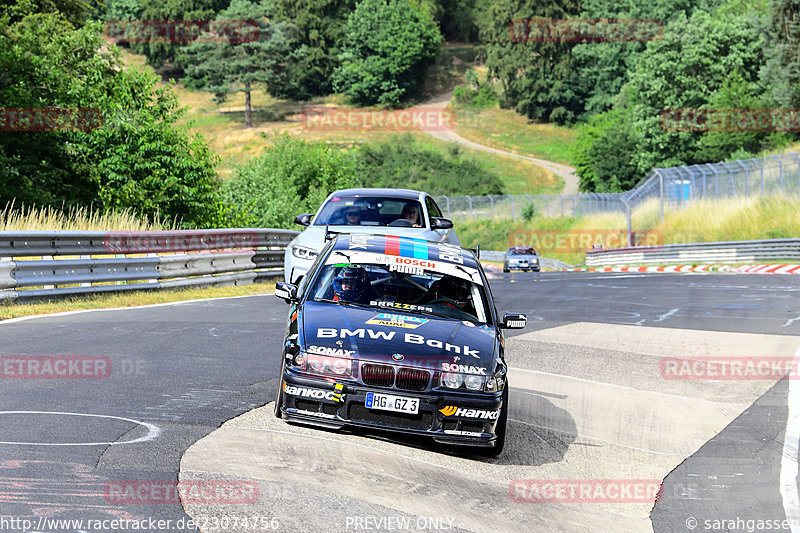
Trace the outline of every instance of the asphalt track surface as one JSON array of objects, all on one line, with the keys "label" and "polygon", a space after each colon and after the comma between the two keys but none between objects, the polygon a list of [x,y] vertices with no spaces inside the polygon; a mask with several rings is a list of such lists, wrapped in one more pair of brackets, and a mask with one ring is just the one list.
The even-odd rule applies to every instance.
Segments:
[{"label": "asphalt track surface", "polygon": [[[758,520],[780,522],[798,517],[795,432],[787,439],[789,380],[668,380],[660,372],[662,357],[711,356],[793,357],[800,344],[800,283],[796,276],[704,274],[631,274],[562,272],[499,274],[491,284],[500,312],[527,312],[529,327],[509,333],[507,355],[512,398],[506,451],[497,459],[485,459],[434,448],[424,442],[375,434],[331,432],[286,425],[269,414],[277,382],[287,306],[275,297],[259,296],[81,313],[0,323],[0,356],[102,356],[111,362],[110,376],[100,379],[16,379],[3,375],[0,384],[0,532],[125,531],[107,520],[139,520],[140,531],[194,531],[185,525],[191,516],[206,531],[446,530],[457,531],[755,531]],[[535,503],[512,501],[510,489],[517,480],[656,480],[664,483],[658,503]],[[122,481],[173,483],[180,479],[257,482],[258,500],[245,505],[159,503],[121,503],[111,491]],[[259,517],[259,527],[234,525],[233,518]],[[106,520],[104,528],[87,527],[88,520]],[[56,523],[51,520],[84,520],[83,524]]]}]

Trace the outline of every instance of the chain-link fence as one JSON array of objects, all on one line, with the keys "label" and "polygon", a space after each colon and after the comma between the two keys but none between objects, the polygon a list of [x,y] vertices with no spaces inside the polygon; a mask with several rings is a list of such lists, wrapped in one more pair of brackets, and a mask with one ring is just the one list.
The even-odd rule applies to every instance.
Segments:
[{"label": "chain-link fence", "polygon": [[522,219],[526,209],[533,209],[536,214],[549,218],[564,216],[581,216],[603,212],[623,212],[653,198],[658,199],[663,213],[665,207],[678,207],[697,199],[743,197],[780,194],[797,197],[800,193],[800,154],[789,153],[781,155],[737,161],[656,169],[652,171],[633,189],[624,193],[582,193],[571,195],[506,195],[484,196],[440,196],[435,199],[448,217],[458,221],[488,219]]}]

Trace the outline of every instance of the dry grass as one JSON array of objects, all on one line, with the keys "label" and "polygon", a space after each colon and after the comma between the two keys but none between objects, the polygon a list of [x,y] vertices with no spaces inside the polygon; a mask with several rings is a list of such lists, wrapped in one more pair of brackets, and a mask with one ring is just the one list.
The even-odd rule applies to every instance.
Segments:
[{"label": "dry grass", "polygon": [[[664,244],[729,241],[800,237],[800,200],[778,196],[694,201],[684,208],[667,210],[662,224],[659,201],[654,199],[635,208],[632,214],[632,229],[642,239],[649,239],[652,244]],[[478,221],[459,224],[458,231],[463,245],[470,247],[480,244],[483,249],[504,250],[513,240],[515,235],[530,235],[531,231],[569,238],[574,235],[601,236],[609,236],[609,231],[622,236],[627,229],[626,219],[623,213],[604,213],[576,219],[567,217],[555,219],[538,218],[529,223],[507,221]],[[545,257],[561,260],[571,264],[583,263],[585,259],[585,250],[579,247],[574,250],[541,251]]]},{"label": "dry grass", "polygon": [[65,212],[51,207],[28,207],[22,206],[17,209],[13,203],[9,203],[0,212],[0,231],[48,231],[59,230],[82,231],[107,231],[118,230],[137,231],[175,229],[179,228],[179,220],[163,221],[157,217],[153,220],[145,219],[131,209],[113,212],[104,212],[96,211],[86,208],[72,208]]},{"label": "dry grass", "polygon": [[0,303],[0,320],[27,316],[48,314],[79,310],[111,308],[119,308],[198,299],[219,298],[251,295],[270,294],[274,291],[275,283],[259,283],[249,285],[225,287],[215,287],[203,289],[191,289],[152,291],[145,291],[129,293],[90,295],[47,302],[26,304]]},{"label": "dry grass", "polygon": [[577,137],[577,130],[550,124],[530,123],[527,118],[511,110],[491,108],[478,111],[469,109],[456,108],[456,133],[475,142],[521,155],[536,157],[563,164],[571,164],[571,152]]}]

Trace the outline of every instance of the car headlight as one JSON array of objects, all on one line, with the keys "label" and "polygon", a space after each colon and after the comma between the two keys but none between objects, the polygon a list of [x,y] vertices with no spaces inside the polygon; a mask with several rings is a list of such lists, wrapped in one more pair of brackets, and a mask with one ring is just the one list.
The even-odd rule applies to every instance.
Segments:
[{"label": "car headlight", "polygon": [[467,389],[472,390],[479,390],[483,389],[484,383],[485,380],[483,376],[475,375],[469,375],[464,378],[464,383]]},{"label": "car headlight", "polygon": [[292,246],[291,248],[292,254],[296,257],[301,259],[312,260],[318,256],[318,252],[312,249],[306,247],[300,246]]},{"label": "car headlight", "polygon": [[316,374],[327,376],[352,377],[353,361],[348,358],[325,356],[314,354],[305,354],[303,361],[303,365],[298,364],[298,359],[302,356],[295,357],[295,362],[300,369]]},{"label": "car headlight", "polygon": [[530,262],[534,263],[538,263],[538,258],[536,257],[532,258],[531,258]]},{"label": "car headlight", "polygon": [[463,382],[463,377],[461,374],[451,373],[443,373],[441,376],[441,384],[446,387],[455,389],[460,387]]}]

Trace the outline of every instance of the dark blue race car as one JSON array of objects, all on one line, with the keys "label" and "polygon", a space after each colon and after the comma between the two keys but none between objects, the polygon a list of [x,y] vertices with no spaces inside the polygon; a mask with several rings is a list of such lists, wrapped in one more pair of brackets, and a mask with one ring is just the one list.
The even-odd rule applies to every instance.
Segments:
[{"label": "dark blue race car", "polygon": [[441,443],[475,446],[477,452],[495,456],[503,450],[509,401],[502,329],[524,328],[526,315],[514,314],[499,318],[482,268],[473,252],[452,245],[390,235],[340,234],[328,242],[299,286],[279,282],[274,294],[291,304],[275,414],[290,421],[332,428],[358,426],[428,436]]}]

